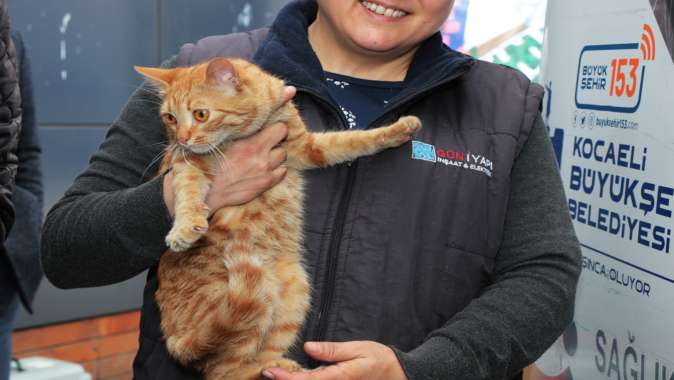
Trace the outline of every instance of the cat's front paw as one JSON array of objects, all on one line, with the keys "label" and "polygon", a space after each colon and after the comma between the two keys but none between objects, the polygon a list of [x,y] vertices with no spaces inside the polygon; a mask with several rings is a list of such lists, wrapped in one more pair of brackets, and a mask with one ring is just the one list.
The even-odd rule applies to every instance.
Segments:
[{"label": "cat's front paw", "polygon": [[168,247],[175,252],[181,252],[188,249],[208,231],[208,222],[206,218],[196,217],[184,222],[180,222],[177,220],[165,240]]},{"label": "cat's front paw", "polygon": [[385,146],[390,147],[397,147],[411,140],[411,138],[415,133],[421,129],[421,120],[415,116],[405,116],[400,118],[397,122],[385,128],[381,143]]},{"label": "cat's front paw", "polygon": [[283,358],[278,359],[274,360],[264,363],[262,367],[264,371],[265,370],[271,368],[281,368],[287,371],[292,372],[300,372],[305,370],[301,365],[294,361],[289,359]]}]

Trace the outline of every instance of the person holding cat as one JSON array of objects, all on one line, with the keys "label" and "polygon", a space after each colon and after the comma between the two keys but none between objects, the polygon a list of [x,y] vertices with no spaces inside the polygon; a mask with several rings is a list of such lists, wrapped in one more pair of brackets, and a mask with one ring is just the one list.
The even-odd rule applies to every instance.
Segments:
[{"label": "person holding cat", "polygon": [[0,0],[0,84],[0,94],[1,98],[0,103],[0,380],[8,380],[10,373],[10,366],[12,350],[12,334],[16,310],[19,298],[16,289],[16,277],[12,258],[8,252],[7,239],[13,228],[21,227],[23,215],[17,215],[16,211],[21,211],[23,207],[17,207],[17,198],[22,198],[20,192],[16,191],[17,177],[25,178],[25,173],[18,169],[21,158],[17,152],[23,147],[19,140],[22,135],[22,118],[26,116],[22,105],[21,88],[19,84],[21,74],[17,60],[17,52],[11,35],[8,5],[5,0]]},{"label": "person holding cat", "polygon": [[[421,119],[423,127],[406,144],[334,167],[306,172],[304,259],[312,288],[312,304],[297,346],[288,356],[309,368],[320,367],[312,372],[289,372],[280,368],[267,368],[263,376],[279,380],[386,379],[520,379],[522,370],[552,344],[572,319],[576,285],[580,271],[580,249],[573,230],[552,149],[539,112],[543,90],[514,70],[478,61],[445,47],[438,32],[451,9],[453,0],[303,0],[290,2],[279,14],[270,29],[212,37],[187,45],[164,67],[189,66],[217,57],[244,57],[291,85],[285,99],[293,97],[308,128],[315,132],[358,128],[372,130],[411,114]],[[142,313],[140,347],[134,363],[134,379],[201,379],[200,373],[171,358],[160,329],[160,312],[154,296],[157,289],[157,264],[166,250],[165,239],[173,221],[172,174],[147,178],[167,138],[159,116],[158,95],[145,85],[132,96],[88,168],[49,213],[44,227],[42,261],[47,278],[60,288],[98,286],[124,280],[149,268]],[[241,204],[258,197],[283,179],[285,152],[279,144],[289,131],[282,125],[271,125],[252,136],[235,142],[225,153],[230,163],[215,174],[206,202],[210,211]]]}]

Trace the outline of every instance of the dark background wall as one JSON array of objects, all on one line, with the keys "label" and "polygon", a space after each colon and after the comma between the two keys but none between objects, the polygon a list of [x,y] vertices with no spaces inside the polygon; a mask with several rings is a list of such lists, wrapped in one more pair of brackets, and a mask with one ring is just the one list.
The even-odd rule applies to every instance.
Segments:
[{"label": "dark background wall", "polygon": [[[134,89],[142,82],[132,65],[156,66],[176,53],[181,45],[209,35],[243,31],[269,25],[286,0],[8,0],[13,29],[22,34],[31,63],[42,146],[45,193],[45,213],[60,197],[77,175],[86,167],[89,157],[103,140],[108,126],[115,118]],[[17,319],[17,329],[136,309],[140,306],[144,274],[123,283],[100,288],[62,291],[44,280],[36,297],[35,316],[21,311]]]},{"label": "dark background wall", "polygon": [[40,123],[52,125],[93,124],[107,124],[112,121],[130,93],[140,82],[140,77],[133,69],[133,65],[159,65],[161,61],[175,54],[182,44],[195,41],[205,36],[247,30],[270,24],[278,11],[287,2],[282,0],[49,0],[9,0],[13,29],[21,31],[33,64],[33,74],[38,100],[38,119]]}]

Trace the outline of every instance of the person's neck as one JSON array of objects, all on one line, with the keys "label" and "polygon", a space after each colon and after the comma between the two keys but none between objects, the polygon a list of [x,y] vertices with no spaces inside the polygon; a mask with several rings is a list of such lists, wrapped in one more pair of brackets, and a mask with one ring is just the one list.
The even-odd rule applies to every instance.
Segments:
[{"label": "person's neck", "polygon": [[362,79],[384,81],[403,81],[414,56],[416,48],[408,51],[379,53],[356,52],[357,48],[347,46],[348,42],[337,37],[322,21],[319,14],[308,30],[309,41],[322,66],[324,71]]}]

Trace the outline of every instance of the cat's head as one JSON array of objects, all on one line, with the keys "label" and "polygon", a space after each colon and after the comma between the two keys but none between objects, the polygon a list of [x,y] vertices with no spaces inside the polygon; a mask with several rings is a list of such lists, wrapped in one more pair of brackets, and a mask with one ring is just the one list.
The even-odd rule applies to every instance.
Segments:
[{"label": "cat's head", "polygon": [[218,58],[208,62],[190,67],[167,69],[143,67],[134,67],[137,71],[151,81],[157,88],[162,99],[160,114],[166,127],[170,143],[175,144],[188,151],[199,154],[213,152],[215,148],[229,141],[248,136],[265,126],[270,116],[282,103],[283,81],[263,72],[256,66],[243,60]]}]

